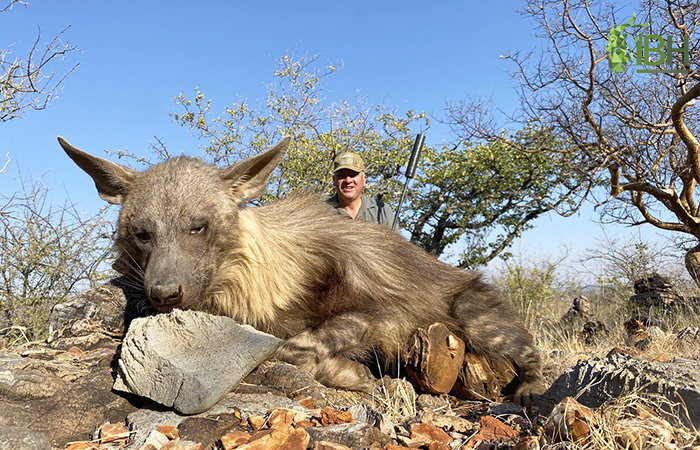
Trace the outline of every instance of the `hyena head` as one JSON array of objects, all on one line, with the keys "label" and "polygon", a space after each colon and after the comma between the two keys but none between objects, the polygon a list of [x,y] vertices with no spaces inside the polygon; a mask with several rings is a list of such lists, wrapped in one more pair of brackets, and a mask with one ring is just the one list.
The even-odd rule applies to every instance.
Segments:
[{"label": "hyena head", "polygon": [[221,255],[234,249],[238,241],[238,218],[241,205],[264,192],[269,174],[279,163],[289,143],[289,137],[265,153],[247,159],[226,169],[218,169],[193,158],[177,157],[154,166],[142,172],[93,156],[74,147],[59,136],[59,142],[70,158],[93,178],[100,197],[109,203],[121,205],[115,247],[119,255],[114,269],[142,281],[145,294],[157,310],[166,311],[176,307],[186,309],[201,309],[205,301],[204,294],[217,267]]}]

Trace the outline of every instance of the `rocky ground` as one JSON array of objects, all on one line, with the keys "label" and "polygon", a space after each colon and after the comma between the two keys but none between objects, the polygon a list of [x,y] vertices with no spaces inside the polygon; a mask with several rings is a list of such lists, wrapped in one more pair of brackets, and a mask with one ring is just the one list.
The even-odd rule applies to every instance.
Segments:
[{"label": "rocky ground", "polygon": [[[328,388],[317,383],[306,373],[284,363],[266,361],[249,373],[235,389],[202,413],[186,415],[140,396],[114,391],[126,322],[144,312],[123,284],[119,280],[86,293],[53,311],[50,339],[0,351],[0,450],[9,449],[293,449],[398,448],[454,449],[627,448],[700,449],[700,436],[693,430],[700,427],[700,362],[669,357],[650,362],[641,353],[644,341],[650,339],[652,324],[640,317],[630,325],[630,340],[604,358],[583,358],[552,378],[552,384],[538,404],[526,409],[503,401],[466,401],[447,395],[420,394],[407,381],[385,377],[371,395]],[[679,338],[691,345],[700,345],[700,330],[689,328]],[[574,304],[583,311],[586,303],[580,300]]]}]

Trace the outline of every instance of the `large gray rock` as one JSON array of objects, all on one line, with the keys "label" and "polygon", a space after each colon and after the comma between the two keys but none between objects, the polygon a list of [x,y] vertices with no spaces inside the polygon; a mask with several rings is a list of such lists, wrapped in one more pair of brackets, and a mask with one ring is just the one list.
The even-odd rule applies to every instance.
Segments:
[{"label": "large gray rock", "polygon": [[538,401],[537,405],[541,414],[548,415],[557,404],[566,397],[574,397],[581,403],[589,407],[598,407],[607,401],[632,392],[661,395],[679,406],[672,408],[668,404],[665,412],[670,420],[679,420],[685,424],[700,428],[700,362],[696,361],[678,359],[669,363],[651,362],[623,354],[616,354],[603,358],[594,358],[580,362],[560,376]]},{"label": "large gray rock", "polygon": [[136,319],[132,322],[124,340],[117,378],[113,388],[148,398],[185,414],[194,414],[207,410],[229,392],[253,369],[271,356],[279,344],[278,338],[258,331],[251,327],[240,325],[230,318],[193,311],[176,310],[171,313]]},{"label": "large gray rock", "polygon": [[51,445],[44,435],[41,433],[30,430],[26,428],[18,427],[0,427],[0,450],[51,450]]},{"label": "large gray rock", "polygon": [[662,310],[673,308],[680,308],[692,305],[693,302],[678,294],[669,278],[656,274],[649,277],[634,281],[634,290],[635,294],[629,299],[631,305],[644,309],[653,308],[658,308]]},{"label": "large gray rock", "polygon": [[87,291],[66,302],[55,305],[51,312],[48,343],[50,343],[62,337],[75,337],[89,334],[95,331],[106,331],[113,335],[123,335],[131,320],[135,318],[153,314],[155,311],[134,283],[122,277],[111,280],[107,283]]}]

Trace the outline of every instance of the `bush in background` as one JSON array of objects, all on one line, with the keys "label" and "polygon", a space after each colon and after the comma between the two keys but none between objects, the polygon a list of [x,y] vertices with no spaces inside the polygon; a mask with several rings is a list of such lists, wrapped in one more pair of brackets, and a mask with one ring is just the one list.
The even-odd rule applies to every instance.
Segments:
[{"label": "bush in background", "polygon": [[51,202],[50,190],[41,179],[35,181],[19,178],[20,191],[11,196],[0,196],[0,337],[5,337],[10,345],[22,340],[35,340],[47,337],[50,314],[52,307],[82,290],[92,287],[108,278],[111,274],[104,261],[108,258],[112,229],[104,210],[93,216],[87,216],[68,200],[58,206]]}]

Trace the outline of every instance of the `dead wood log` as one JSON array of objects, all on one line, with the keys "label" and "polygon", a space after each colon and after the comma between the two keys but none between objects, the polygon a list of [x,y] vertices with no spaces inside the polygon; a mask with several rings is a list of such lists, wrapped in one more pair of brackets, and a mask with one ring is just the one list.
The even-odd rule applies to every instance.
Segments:
[{"label": "dead wood log", "polygon": [[414,335],[413,343],[408,354],[406,367],[409,378],[413,384],[421,390],[430,393],[437,394],[448,393],[456,381],[464,359],[465,343],[455,335],[442,323],[434,323],[426,329],[419,329]]},{"label": "dead wood log", "polygon": [[406,368],[410,381],[419,389],[425,392],[435,394],[450,393],[460,398],[472,400],[494,399],[511,393],[516,373],[513,365],[506,361],[501,361],[477,354],[469,352],[462,340],[441,323],[434,323],[426,329],[419,329],[414,335],[407,359]]},{"label": "dead wood log", "polygon": [[469,400],[493,400],[499,397],[511,394],[513,383],[516,373],[513,365],[507,361],[492,359],[487,356],[466,352],[465,360],[451,393],[457,397]]}]

